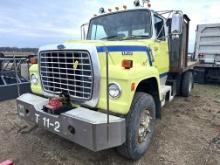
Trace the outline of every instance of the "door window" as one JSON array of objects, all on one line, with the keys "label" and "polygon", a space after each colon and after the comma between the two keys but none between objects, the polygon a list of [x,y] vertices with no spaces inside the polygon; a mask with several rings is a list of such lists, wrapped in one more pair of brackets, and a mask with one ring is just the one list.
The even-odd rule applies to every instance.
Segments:
[{"label": "door window", "polygon": [[164,23],[163,19],[159,17],[156,15],[154,15],[154,27],[156,32],[156,36],[158,40],[165,40],[165,34]]}]

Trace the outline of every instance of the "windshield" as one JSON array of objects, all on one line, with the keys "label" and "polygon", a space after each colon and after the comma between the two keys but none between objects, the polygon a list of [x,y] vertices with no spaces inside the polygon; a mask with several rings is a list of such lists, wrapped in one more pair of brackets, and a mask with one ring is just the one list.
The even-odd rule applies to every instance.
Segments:
[{"label": "windshield", "polygon": [[150,12],[147,10],[136,10],[132,11],[128,11],[114,14],[106,15],[95,18],[91,20],[87,37],[88,40],[118,40],[129,39],[146,38],[150,38],[151,36],[151,21]]}]

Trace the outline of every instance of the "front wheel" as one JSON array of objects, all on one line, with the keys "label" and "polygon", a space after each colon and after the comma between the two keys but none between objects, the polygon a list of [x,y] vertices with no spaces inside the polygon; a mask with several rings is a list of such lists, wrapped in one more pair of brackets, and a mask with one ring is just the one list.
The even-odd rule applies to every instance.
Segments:
[{"label": "front wheel", "polygon": [[123,156],[129,159],[136,160],[140,158],[148,149],[150,145],[154,132],[155,128],[156,112],[155,102],[152,96],[146,93],[141,92],[137,92],[134,97],[131,107],[130,111],[126,118],[126,142],[121,146],[117,148],[118,152]]}]

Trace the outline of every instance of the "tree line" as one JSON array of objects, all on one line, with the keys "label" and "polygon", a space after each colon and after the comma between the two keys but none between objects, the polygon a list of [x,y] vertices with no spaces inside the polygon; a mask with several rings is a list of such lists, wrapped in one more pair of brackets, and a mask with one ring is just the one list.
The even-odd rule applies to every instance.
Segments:
[{"label": "tree line", "polygon": [[37,53],[38,51],[38,49],[36,48],[24,48],[10,47],[0,47],[0,51],[5,52],[14,52],[12,51],[17,52],[30,52]]}]

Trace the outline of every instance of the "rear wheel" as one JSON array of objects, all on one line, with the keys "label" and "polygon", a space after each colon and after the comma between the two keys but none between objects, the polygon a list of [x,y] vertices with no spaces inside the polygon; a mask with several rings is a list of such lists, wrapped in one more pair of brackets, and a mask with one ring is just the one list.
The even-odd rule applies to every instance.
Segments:
[{"label": "rear wheel", "polygon": [[146,93],[141,92],[137,92],[134,97],[131,107],[130,111],[126,118],[126,142],[121,146],[117,148],[118,152],[123,156],[129,159],[136,160],[140,158],[147,150],[148,149],[151,142],[151,140],[153,136],[155,127],[156,113],[155,102],[152,96]]},{"label": "rear wheel", "polygon": [[181,92],[182,96],[186,97],[190,96],[192,91],[193,85],[193,76],[191,71],[187,71],[189,72],[185,72],[183,75],[182,79]]}]

